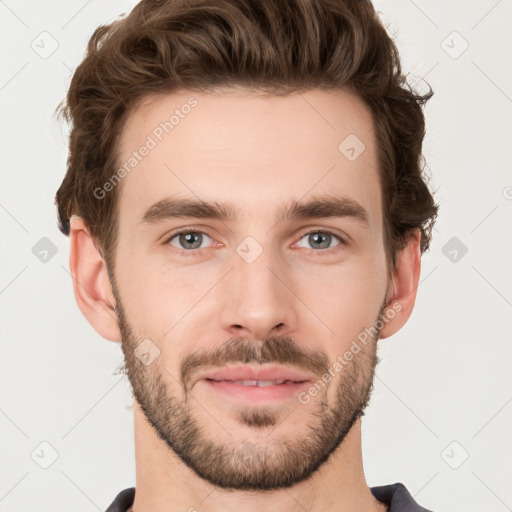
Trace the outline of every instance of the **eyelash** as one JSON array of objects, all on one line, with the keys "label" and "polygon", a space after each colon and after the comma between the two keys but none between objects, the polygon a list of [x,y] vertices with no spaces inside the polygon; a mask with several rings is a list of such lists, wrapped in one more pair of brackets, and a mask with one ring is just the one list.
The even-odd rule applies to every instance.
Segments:
[{"label": "eyelash", "polygon": [[[319,254],[317,255],[321,257],[332,254],[327,251],[339,249],[346,245],[345,240],[338,235],[330,231],[321,229],[313,229],[304,233],[299,237],[299,241],[306,236],[314,233],[323,234],[321,235],[327,234],[332,236],[340,242],[339,245],[326,249],[318,250],[310,249],[309,250]],[[211,238],[207,233],[198,229],[187,228],[180,231],[175,232],[168,237],[166,239],[163,243],[164,245],[168,245],[173,239],[182,234],[204,234]],[[205,248],[200,249],[182,250],[175,250],[174,248],[170,251],[178,255],[187,257],[194,256],[201,253]]]}]

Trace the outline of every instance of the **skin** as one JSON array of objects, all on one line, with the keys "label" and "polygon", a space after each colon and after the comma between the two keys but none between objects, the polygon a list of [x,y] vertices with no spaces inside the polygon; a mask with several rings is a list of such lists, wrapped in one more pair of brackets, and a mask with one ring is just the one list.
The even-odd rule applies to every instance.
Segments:
[{"label": "skin", "polygon": [[[415,232],[398,256],[395,272],[388,276],[384,249],[381,192],[377,169],[375,133],[370,112],[353,92],[312,90],[286,96],[262,96],[239,88],[202,94],[184,90],[148,99],[129,116],[120,142],[121,162],[141,146],[157,125],[193,96],[199,104],[122,180],[119,201],[119,242],[115,259],[115,284],[109,281],[107,268],[82,218],[72,220],[70,264],[76,300],[83,314],[102,337],[122,344],[126,371],[134,392],[136,494],[132,511],[175,512],[194,508],[207,512],[266,512],[388,510],[371,493],[364,476],[361,443],[361,418],[370,398],[378,341],[396,333],[407,321],[413,309],[420,271],[419,232]],[[365,328],[369,327],[395,306],[394,315],[306,405],[293,398],[260,405],[230,399],[193,380],[199,372],[231,364],[277,363],[311,373],[319,380]],[[151,205],[167,196],[230,202],[242,212],[234,221],[196,218],[168,219],[149,225],[139,221]],[[305,200],[328,194],[353,199],[368,212],[368,225],[352,217],[281,220],[276,212],[291,200]],[[365,150],[352,162],[337,149],[341,141],[352,132],[365,144]],[[250,235],[263,252],[249,264],[235,249]],[[160,352],[148,366],[135,357],[138,344],[146,338]],[[171,237],[174,231],[187,226],[202,234],[194,247],[192,238]],[[322,246],[315,229],[332,233]],[[193,355],[196,366],[184,365]]]}]

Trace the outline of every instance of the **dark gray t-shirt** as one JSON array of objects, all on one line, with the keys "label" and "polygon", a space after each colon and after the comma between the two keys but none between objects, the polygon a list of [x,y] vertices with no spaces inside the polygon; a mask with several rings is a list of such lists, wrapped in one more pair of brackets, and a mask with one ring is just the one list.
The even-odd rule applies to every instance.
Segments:
[{"label": "dark gray t-shirt", "polygon": [[[421,507],[412,497],[404,485],[400,482],[393,484],[369,488],[376,499],[388,505],[388,512],[431,512],[433,511]],[[135,487],[131,487],[120,492],[105,512],[126,512],[133,503],[135,494]]]}]

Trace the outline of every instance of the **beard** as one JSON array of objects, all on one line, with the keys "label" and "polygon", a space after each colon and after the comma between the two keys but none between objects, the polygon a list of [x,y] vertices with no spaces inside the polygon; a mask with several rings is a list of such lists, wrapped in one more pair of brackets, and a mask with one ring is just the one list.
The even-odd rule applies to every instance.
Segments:
[{"label": "beard", "polygon": [[[213,432],[224,419],[206,415],[211,427],[196,413],[206,407],[195,399],[188,385],[196,369],[221,367],[229,363],[282,364],[307,371],[321,377],[329,370],[328,358],[323,353],[300,346],[287,336],[274,336],[259,344],[245,338],[231,338],[223,345],[212,352],[202,351],[192,353],[181,362],[179,378],[174,377],[163,365],[160,357],[146,367],[136,355],[135,349],[144,337],[137,336],[128,321],[117,291],[113,286],[124,357],[121,373],[127,374],[135,399],[158,437],[197,475],[211,484],[222,489],[264,491],[290,487],[311,477],[329,458],[342,443],[357,420],[363,416],[371,396],[376,365],[380,361],[377,355],[377,343],[380,329],[373,329],[374,335],[345,365],[309,403],[305,421],[294,419],[292,413],[307,406],[297,403],[285,419],[278,406],[240,405],[234,410],[236,423],[252,430],[254,437],[245,435],[238,438],[226,430],[229,438],[222,442]],[[274,426],[273,432],[281,422],[293,421],[295,430],[293,437],[278,439],[269,436],[261,438],[261,430]],[[336,387],[335,397],[329,404],[328,387]],[[378,325],[386,307],[383,303],[374,325]]]}]

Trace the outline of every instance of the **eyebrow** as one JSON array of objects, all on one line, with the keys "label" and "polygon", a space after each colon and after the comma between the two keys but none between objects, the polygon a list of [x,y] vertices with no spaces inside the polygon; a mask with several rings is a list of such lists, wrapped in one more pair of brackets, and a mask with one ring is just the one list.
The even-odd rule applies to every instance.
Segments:
[{"label": "eyebrow", "polygon": [[[150,206],[145,212],[139,223],[150,224],[155,224],[168,219],[179,218],[193,218],[210,219],[231,222],[240,216],[240,210],[230,203],[219,203],[215,201],[207,201],[190,199],[165,198]],[[342,217],[351,217],[368,226],[369,217],[367,212],[357,201],[347,198],[328,195],[316,197],[306,202],[302,202],[295,200],[290,201],[288,205],[281,207],[278,213],[279,220],[300,220],[316,218]]]}]

